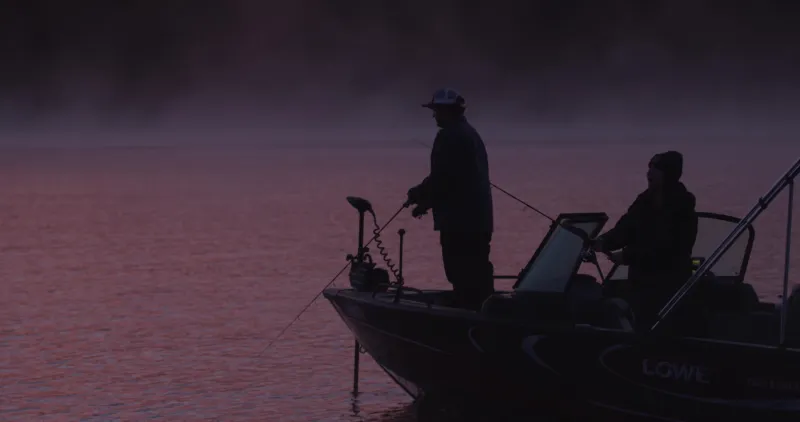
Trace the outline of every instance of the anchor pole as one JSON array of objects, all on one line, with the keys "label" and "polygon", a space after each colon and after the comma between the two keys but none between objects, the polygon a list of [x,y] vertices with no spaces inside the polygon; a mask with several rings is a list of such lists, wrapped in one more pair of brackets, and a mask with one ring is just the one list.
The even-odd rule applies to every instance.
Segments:
[{"label": "anchor pole", "polygon": [[354,355],[353,381],[353,394],[356,395],[358,394],[359,382],[359,374],[360,354],[360,350],[361,346],[358,340],[355,340]]}]

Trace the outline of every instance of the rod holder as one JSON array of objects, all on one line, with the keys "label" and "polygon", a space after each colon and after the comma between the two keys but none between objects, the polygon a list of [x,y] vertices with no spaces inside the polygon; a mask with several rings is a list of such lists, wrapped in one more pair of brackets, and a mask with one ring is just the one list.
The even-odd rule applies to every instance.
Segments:
[{"label": "rod holder", "polygon": [[779,347],[785,347],[788,310],[788,293],[789,275],[791,260],[791,250],[793,202],[794,198],[794,179],[788,181],[788,204],[786,228],[785,258],[782,297],[782,301],[780,319],[780,332]]}]

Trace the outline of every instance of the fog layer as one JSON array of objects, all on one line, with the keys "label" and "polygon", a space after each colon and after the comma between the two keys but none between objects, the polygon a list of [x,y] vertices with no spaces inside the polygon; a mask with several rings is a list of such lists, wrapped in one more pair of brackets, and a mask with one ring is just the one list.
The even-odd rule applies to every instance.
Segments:
[{"label": "fog layer", "polygon": [[488,139],[496,140],[572,142],[594,140],[693,138],[788,139],[799,132],[797,123],[800,59],[796,26],[800,5],[791,2],[763,1],[755,2],[684,0],[638,2],[575,0],[530,1],[408,0],[403,2],[295,0],[290,2],[213,0],[112,2],[95,0],[56,1],[8,0],[0,8],[0,117],[2,144],[212,144],[243,143],[261,145],[291,142],[331,143],[357,141],[392,142],[431,136],[430,114],[418,106],[439,86],[455,87],[467,98],[470,116]]}]

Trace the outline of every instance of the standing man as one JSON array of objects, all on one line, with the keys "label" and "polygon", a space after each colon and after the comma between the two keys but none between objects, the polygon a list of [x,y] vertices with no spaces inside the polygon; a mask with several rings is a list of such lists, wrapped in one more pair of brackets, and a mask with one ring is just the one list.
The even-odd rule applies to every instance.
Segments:
[{"label": "standing man", "polygon": [[474,309],[479,309],[483,301],[494,292],[493,267],[490,261],[490,245],[493,229],[493,208],[487,154],[481,137],[465,118],[465,99],[453,89],[440,89],[435,92],[430,102],[422,106],[433,110],[433,116],[439,129],[432,148],[430,162],[430,174],[420,184],[408,190],[408,204],[417,205],[412,212],[413,216],[419,218],[429,210],[433,210],[434,230],[440,231],[440,241],[446,277],[453,287],[456,306]]}]

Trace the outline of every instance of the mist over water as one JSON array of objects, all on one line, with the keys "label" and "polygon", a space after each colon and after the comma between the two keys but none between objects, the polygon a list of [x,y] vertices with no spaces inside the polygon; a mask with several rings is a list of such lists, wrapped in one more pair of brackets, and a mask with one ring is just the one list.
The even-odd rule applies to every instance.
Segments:
[{"label": "mist over water", "polygon": [[488,141],[645,141],[678,139],[789,140],[798,133],[800,55],[796,46],[800,4],[775,1],[746,2],[699,0],[633,2],[576,0],[526,1],[410,0],[402,2],[297,0],[289,2],[187,0],[135,2],[8,0],[0,7],[0,145],[189,144],[238,144],[267,145],[302,141],[320,145],[356,141],[404,142],[412,138],[430,139],[433,130],[429,112],[418,107],[437,86],[459,89],[467,98],[470,117]]}]

